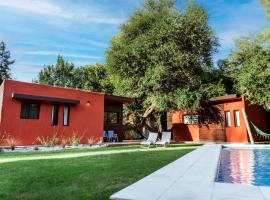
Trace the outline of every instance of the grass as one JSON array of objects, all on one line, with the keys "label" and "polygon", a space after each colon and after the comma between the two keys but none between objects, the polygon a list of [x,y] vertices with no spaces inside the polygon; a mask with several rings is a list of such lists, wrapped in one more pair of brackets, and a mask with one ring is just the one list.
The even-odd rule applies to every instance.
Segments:
[{"label": "grass", "polygon": [[[167,151],[157,151],[135,152],[123,153],[107,155],[91,156],[74,158],[62,159],[34,160],[28,161],[19,161],[0,164],[0,200],[42,200],[46,199],[55,200],[68,200],[81,199],[79,200],[90,199],[101,200],[108,199],[111,194],[129,185],[178,158],[191,151],[192,149],[174,149]],[[94,151],[105,151],[109,149],[116,149],[139,148],[138,147],[118,147],[97,149]],[[20,157],[17,153],[12,156]],[[48,155],[48,153],[44,153],[41,155]],[[68,149],[66,153],[71,153]],[[77,152],[82,152],[77,149]]]},{"label": "grass", "polygon": [[[2,158],[6,158],[25,157],[40,156],[44,155],[49,156],[54,155],[69,154],[87,152],[96,152],[112,150],[119,150],[136,149],[140,148],[140,145],[132,145],[128,146],[122,146],[108,147],[88,149],[67,149],[59,151],[40,152],[39,151],[35,152],[24,152],[26,153],[17,152],[1,153],[0,151],[0,159]],[[202,145],[200,144],[172,144],[168,146],[171,148],[176,147],[197,147]]]}]

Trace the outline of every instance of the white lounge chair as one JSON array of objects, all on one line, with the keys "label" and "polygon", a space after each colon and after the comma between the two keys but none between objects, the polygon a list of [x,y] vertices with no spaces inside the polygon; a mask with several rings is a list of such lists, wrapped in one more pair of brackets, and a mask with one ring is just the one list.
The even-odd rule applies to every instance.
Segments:
[{"label": "white lounge chair", "polygon": [[158,136],[158,133],[150,132],[149,133],[147,140],[144,141],[139,144],[144,145],[148,145],[150,147],[151,144],[155,144],[156,141]]},{"label": "white lounge chair", "polygon": [[171,132],[162,132],[162,136],[161,140],[158,141],[154,144],[157,145],[164,145],[164,147],[169,144],[170,144],[171,138]]}]

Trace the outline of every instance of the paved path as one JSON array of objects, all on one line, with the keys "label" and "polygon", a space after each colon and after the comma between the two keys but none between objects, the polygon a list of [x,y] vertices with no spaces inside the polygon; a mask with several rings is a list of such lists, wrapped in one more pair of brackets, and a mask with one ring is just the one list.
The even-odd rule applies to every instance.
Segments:
[{"label": "paved path", "polygon": [[88,156],[105,155],[115,154],[126,153],[137,152],[156,151],[168,151],[175,150],[190,149],[194,149],[198,147],[171,147],[165,148],[159,147],[161,148],[151,148],[131,149],[118,150],[98,151],[89,152],[73,153],[60,153],[56,155],[38,155],[36,156],[34,155],[22,157],[18,157],[16,154],[16,157],[0,158],[0,163],[5,163],[18,161],[35,160],[54,159],[59,159],[72,158]]}]

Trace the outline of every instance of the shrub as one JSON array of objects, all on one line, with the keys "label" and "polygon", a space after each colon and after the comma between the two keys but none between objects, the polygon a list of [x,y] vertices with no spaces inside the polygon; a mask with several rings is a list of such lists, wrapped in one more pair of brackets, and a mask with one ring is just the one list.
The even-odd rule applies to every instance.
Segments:
[{"label": "shrub", "polygon": [[88,144],[91,146],[95,144],[95,139],[93,137],[89,137],[91,138],[88,138]]},{"label": "shrub", "polygon": [[62,137],[60,140],[60,145],[63,147],[61,148],[65,148],[69,143],[69,139]]},{"label": "shrub", "polygon": [[97,142],[98,145],[102,145],[103,143],[103,137],[101,137]]},{"label": "shrub", "polygon": [[59,137],[58,139],[57,134],[53,134],[53,136],[51,137],[49,136],[45,137],[41,136],[37,137],[37,141],[43,146],[48,147],[52,147],[57,145],[59,141]]},{"label": "shrub", "polygon": [[7,138],[5,140],[7,145],[10,146],[12,151],[16,148],[15,147],[19,142],[20,141],[14,138],[15,137],[7,136]]},{"label": "shrub", "polygon": [[5,132],[0,132],[0,146],[4,144],[7,136],[7,133]]},{"label": "shrub", "polygon": [[72,135],[72,137],[70,139],[70,145],[75,146],[77,146],[81,143],[82,137],[83,136],[79,136],[78,132],[74,132]]}]

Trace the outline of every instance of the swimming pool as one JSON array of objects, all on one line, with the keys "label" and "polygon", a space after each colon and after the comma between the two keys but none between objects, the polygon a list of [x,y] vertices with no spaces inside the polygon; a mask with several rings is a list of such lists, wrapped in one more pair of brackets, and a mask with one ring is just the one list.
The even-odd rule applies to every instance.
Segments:
[{"label": "swimming pool", "polygon": [[270,186],[270,149],[266,148],[262,149],[241,149],[227,148],[223,148],[221,151],[219,164],[216,179],[217,182],[231,183],[235,183],[251,185],[262,186]]}]

